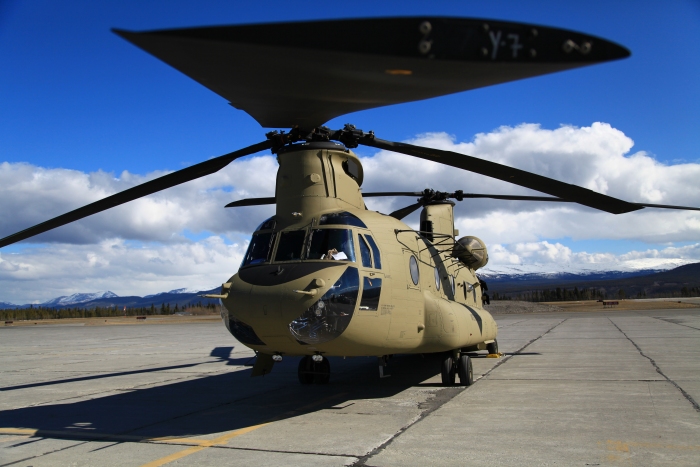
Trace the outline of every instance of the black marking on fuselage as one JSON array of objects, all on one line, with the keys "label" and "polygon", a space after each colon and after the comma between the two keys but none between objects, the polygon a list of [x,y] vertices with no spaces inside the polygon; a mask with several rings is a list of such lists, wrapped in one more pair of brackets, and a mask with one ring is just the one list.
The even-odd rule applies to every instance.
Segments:
[{"label": "black marking on fuselage", "polygon": [[251,266],[240,269],[238,275],[240,279],[247,283],[258,286],[275,286],[289,282],[330,267],[346,267],[346,262],[328,261],[322,262],[307,262],[259,265]]},{"label": "black marking on fuselage", "polygon": [[482,319],[478,312],[465,304],[459,303],[469,310],[477,322],[480,330],[480,334],[483,334],[482,325]]}]

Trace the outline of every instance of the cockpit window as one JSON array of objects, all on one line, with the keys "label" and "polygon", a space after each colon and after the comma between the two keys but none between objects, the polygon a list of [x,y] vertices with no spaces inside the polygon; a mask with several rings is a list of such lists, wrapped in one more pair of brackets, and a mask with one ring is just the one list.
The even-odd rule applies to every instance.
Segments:
[{"label": "cockpit window", "polygon": [[355,253],[351,229],[315,229],[310,232],[311,237],[309,244],[309,249],[307,259],[328,259],[343,260],[355,262]]},{"label": "cockpit window", "polygon": [[266,230],[273,230],[275,227],[276,223],[275,216],[273,216],[268,219],[262,222],[255,230],[255,231]]},{"label": "cockpit window", "polygon": [[273,233],[261,233],[253,235],[244,259],[242,266],[258,264],[269,261],[270,250],[273,242]]},{"label": "cockpit window", "polygon": [[306,231],[304,230],[295,230],[297,231],[280,232],[280,236],[275,257],[275,261],[289,261],[301,259]]},{"label": "cockpit window", "polygon": [[373,236],[367,235],[366,234],[366,239],[367,239],[372,249],[374,260],[374,267],[377,269],[381,269],[381,256],[378,248],[375,242],[372,237]]},{"label": "cockpit window", "polygon": [[363,235],[358,235],[359,239],[359,243],[362,262],[363,267],[372,267],[371,256],[369,247],[366,242]]},{"label": "cockpit window", "polygon": [[319,225],[347,225],[359,227],[366,228],[364,222],[354,215],[348,212],[342,211],[344,212],[338,212],[325,214],[321,216],[319,221]]}]

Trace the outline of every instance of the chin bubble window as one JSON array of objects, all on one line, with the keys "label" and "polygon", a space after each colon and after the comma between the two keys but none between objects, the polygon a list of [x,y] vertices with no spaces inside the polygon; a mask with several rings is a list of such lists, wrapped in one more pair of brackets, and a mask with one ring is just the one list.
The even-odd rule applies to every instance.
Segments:
[{"label": "chin bubble window", "polygon": [[353,315],[357,301],[359,288],[359,274],[357,269],[349,266],[339,279],[317,302],[312,305],[300,316],[289,324],[290,333],[298,341],[304,344],[319,344],[335,339],[347,328]]},{"label": "chin bubble window", "polygon": [[439,291],[441,287],[440,275],[437,267],[435,267],[434,270],[435,281],[436,285],[436,289]]}]

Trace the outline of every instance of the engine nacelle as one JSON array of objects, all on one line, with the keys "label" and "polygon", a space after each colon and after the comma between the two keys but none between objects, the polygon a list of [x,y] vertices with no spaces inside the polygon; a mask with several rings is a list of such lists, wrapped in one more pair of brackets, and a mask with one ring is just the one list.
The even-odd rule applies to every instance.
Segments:
[{"label": "engine nacelle", "polygon": [[485,266],[488,262],[488,254],[487,249],[483,241],[476,237],[472,236],[465,236],[458,240],[455,244],[453,248],[452,256],[457,258],[468,267],[475,270]]}]

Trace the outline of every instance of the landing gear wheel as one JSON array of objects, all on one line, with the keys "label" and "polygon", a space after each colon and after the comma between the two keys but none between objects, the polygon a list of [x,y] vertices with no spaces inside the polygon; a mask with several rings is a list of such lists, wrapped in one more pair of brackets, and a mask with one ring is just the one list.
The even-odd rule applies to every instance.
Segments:
[{"label": "landing gear wheel", "polygon": [[470,386],[473,382],[473,376],[472,363],[470,357],[463,353],[459,358],[458,363],[458,372],[460,381],[460,385],[465,386]]},{"label": "landing gear wheel", "polygon": [[298,377],[301,384],[310,384],[314,382],[314,363],[310,356],[305,356],[300,360],[298,368]]},{"label": "landing gear wheel", "polygon": [[441,369],[442,384],[445,386],[450,386],[454,385],[455,381],[456,374],[455,369],[454,360],[451,353],[444,355],[442,362]]},{"label": "landing gear wheel", "polygon": [[498,354],[498,345],[497,340],[494,340],[494,342],[487,344],[487,346],[486,347],[489,354]]},{"label": "landing gear wheel", "polygon": [[327,384],[330,379],[330,364],[328,359],[324,357],[321,362],[314,362],[314,373],[315,371],[313,382],[316,384]]}]

